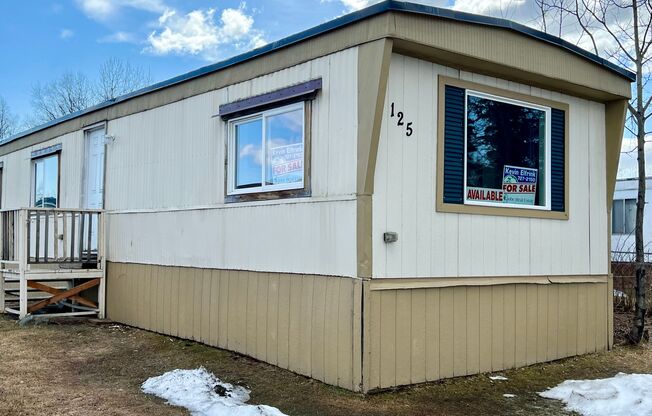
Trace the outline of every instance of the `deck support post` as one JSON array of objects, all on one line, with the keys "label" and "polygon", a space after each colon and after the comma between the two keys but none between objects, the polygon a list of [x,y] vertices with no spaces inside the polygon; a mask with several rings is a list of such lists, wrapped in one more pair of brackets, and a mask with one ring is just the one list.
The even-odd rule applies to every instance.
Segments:
[{"label": "deck support post", "polygon": [[106,288],[106,237],[106,214],[104,213],[99,216],[98,231],[98,258],[100,268],[102,272],[102,277],[98,289],[98,319],[105,319],[106,315],[106,298],[105,294]]},{"label": "deck support post", "polygon": [[28,253],[27,239],[28,225],[27,210],[23,209],[19,211],[18,240],[17,245],[19,249],[18,259],[19,263],[19,319],[23,319],[27,316],[28,300],[27,283],[26,276],[29,252]]},{"label": "deck support post", "polygon": [[[5,280],[4,273],[3,273],[0,268],[0,314],[4,314],[5,312]],[[2,265],[0,262],[0,267],[1,269]]]}]

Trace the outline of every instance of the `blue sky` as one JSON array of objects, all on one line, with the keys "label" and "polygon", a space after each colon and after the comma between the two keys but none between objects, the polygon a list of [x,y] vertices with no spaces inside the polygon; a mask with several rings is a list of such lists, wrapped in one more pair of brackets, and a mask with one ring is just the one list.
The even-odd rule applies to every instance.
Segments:
[{"label": "blue sky", "polygon": [[[4,97],[13,112],[24,119],[31,112],[30,95],[32,87],[38,83],[47,83],[68,71],[83,72],[93,80],[101,63],[110,58],[119,58],[149,72],[152,82],[160,81],[243,52],[327,21],[348,12],[368,6],[379,0],[249,0],[245,2],[238,0],[41,0],[2,0],[0,5],[0,54],[3,63],[0,67],[0,97]],[[508,18],[537,27],[535,0],[415,0],[422,3]]]}]

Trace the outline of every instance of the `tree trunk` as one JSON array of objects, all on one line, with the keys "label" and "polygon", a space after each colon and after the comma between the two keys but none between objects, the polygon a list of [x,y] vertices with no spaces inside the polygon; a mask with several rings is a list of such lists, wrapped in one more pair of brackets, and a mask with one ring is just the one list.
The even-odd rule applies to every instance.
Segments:
[{"label": "tree trunk", "polygon": [[644,234],[643,234],[646,185],[645,156],[645,112],[643,96],[643,59],[639,41],[638,12],[638,5],[636,0],[632,1],[633,9],[634,36],[636,45],[636,70],[637,74],[636,87],[636,107],[634,116],[637,126],[638,183],[635,237],[636,263],[636,303],[633,324],[630,334],[631,343],[640,343],[645,334],[646,298],[646,282]]}]

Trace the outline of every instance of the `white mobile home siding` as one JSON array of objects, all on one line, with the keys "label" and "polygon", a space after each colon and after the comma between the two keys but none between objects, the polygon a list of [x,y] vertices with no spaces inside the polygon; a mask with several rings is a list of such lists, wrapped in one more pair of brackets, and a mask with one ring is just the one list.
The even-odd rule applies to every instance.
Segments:
[{"label": "white mobile home siding", "polygon": [[[108,261],[117,262],[275,272],[347,276],[356,275],[356,130],[357,111],[356,94],[357,48],[352,48],[245,82],[108,122],[107,133],[116,138],[106,149],[105,207],[108,212]],[[323,79],[323,88],[312,102],[311,173],[312,197],[287,200],[224,204],[226,123],[215,116],[221,104],[268,92],[319,77]],[[10,184],[5,188],[3,209],[30,206],[31,151],[58,143],[62,143],[61,162],[60,207],[80,207],[83,172],[84,133],[78,131],[2,157],[5,175]]]},{"label": "white mobile home siding", "polygon": [[[453,69],[414,58],[393,54],[391,63],[375,178],[375,191],[373,197],[373,277],[456,277],[489,276],[606,275],[608,266],[608,216],[606,203],[604,105],[599,103],[508,81]],[[569,220],[557,220],[476,215],[436,212],[437,84],[439,74],[569,104],[569,162]],[[404,113],[406,122],[413,122],[414,134],[408,138],[388,114],[391,102]],[[387,231],[399,232],[398,243],[384,244],[382,234]]]}]

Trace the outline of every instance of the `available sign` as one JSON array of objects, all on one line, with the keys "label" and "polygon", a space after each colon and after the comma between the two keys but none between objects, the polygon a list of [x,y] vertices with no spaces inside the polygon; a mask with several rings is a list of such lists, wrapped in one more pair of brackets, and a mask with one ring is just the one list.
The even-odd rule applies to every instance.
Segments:
[{"label": "available sign", "polygon": [[304,153],[302,143],[276,147],[271,149],[271,155],[270,153],[272,176],[271,180],[273,184],[300,182],[302,178]]},{"label": "available sign", "polygon": [[536,196],[538,169],[520,167],[505,165],[503,173],[503,186],[504,195],[503,202],[511,204],[534,205]]}]

